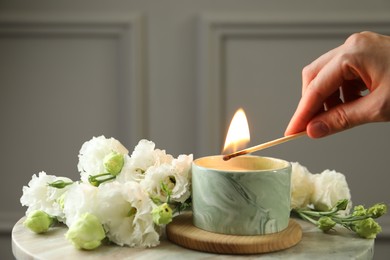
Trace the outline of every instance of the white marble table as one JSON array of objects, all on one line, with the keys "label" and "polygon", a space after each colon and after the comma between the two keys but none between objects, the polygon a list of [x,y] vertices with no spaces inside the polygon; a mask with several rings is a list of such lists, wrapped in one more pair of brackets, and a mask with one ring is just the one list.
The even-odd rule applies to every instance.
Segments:
[{"label": "white marble table", "polygon": [[259,258],[264,259],[372,259],[374,252],[374,239],[363,239],[344,229],[339,228],[335,231],[329,234],[325,234],[309,223],[297,219],[302,228],[303,234],[302,241],[292,248],[277,252],[257,255],[220,255],[195,251],[183,248],[172,243],[163,237],[159,246],[155,248],[145,249],[121,247],[117,246],[102,246],[93,251],[84,251],[75,249],[65,238],[64,235],[67,230],[65,226],[60,226],[53,228],[45,234],[38,235],[33,233],[25,228],[22,223],[25,218],[21,218],[15,225],[12,231],[12,248],[14,256],[19,260],[24,259],[95,259],[143,259],[147,260],[154,259],[224,259],[228,258],[243,259],[255,259]]}]

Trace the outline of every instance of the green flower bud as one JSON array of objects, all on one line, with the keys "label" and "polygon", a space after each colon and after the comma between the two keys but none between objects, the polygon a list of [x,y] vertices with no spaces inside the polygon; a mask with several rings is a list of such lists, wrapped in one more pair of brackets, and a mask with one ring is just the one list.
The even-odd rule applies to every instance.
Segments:
[{"label": "green flower bud", "polygon": [[371,218],[368,218],[366,219],[354,222],[353,230],[361,237],[371,239],[376,238],[376,235],[382,231],[381,227],[380,226],[376,221]]},{"label": "green flower bud", "polygon": [[123,167],[124,163],[124,158],[123,154],[118,153],[113,151],[109,154],[105,156],[103,161],[104,165],[105,168],[107,172],[115,176],[119,174],[121,171]]},{"label": "green flower bud", "polygon": [[67,186],[73,184],[73,182],[66,182],[63,180],[58,180],[51,183],[48,183],[48,187],[49,186],[59,189],[65,188]]},{"label": "green flower bud", "polygon": [[172,210],[167,203],[164,203],[157,207],[152,210],[152,214],[153,222],[158,225],[162,225],[170,223],[172,220]]},{"label": "green flower bud", "polygon": [[317,221],[317,225],[319,229],[323,230],[324,232],[328,231],[333,228],[336,224],[337,223],[330,218],[331,217],[325,216],[323,217],[322,217]]},{"label": "green flower bud", "polygon": [[353,210],[352,216],[363,216],[367,215],[367,210],[363,207],[365,206],[359,205],[354,207],[354,212]]},{"label": "green flower bud", "polygon": [[96,248],[100,246],[102,241],[105,237],[105,232],[102,225],[97,217],[89,213],[85,213],[77,220],[73,223],[65,235],[65,236],[76,248],[81,249],[91,250]]},{"label": "green flower bud", "polygon": [[36,233],[43,233],[47,232],[54,222],[55,218],[52,217],[46,213],[40,210],[36,210],[36,211],[31,212],[27,217],[23,224],[32,231]]},{"label": "green flower bud", "polygon": [[378,203],[368,209],[367,212],[368,214],[372,215],[373,218],[377,218],[385,214],[386,214],[387,210],[387,205],[386,205],[383,203]]},{"label": "green flower bud", "polygon": [[337,210],[345,210],[347,208],[349,201],[348,199],[343,199],[341,200],[340,200],[336,203],[335,208],[336,206]]}]

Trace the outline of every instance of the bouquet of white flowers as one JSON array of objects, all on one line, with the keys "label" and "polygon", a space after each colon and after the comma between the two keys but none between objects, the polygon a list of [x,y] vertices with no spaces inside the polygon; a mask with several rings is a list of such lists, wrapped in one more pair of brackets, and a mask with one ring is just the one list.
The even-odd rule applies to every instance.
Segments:
[{"label": "bouquet of white flowers", "polygon": [[147,140],[141,140],[130,155],[125,147],[116,139],[101,136],[93,138],[83,144],[80,150],[78,167],[81,177],[80,181],[74,182],[68,178],[48,175],[44,172],[34,175],[28,185],[23,187],[23,194],[20,200],[23,206],[27,206],[25,226],[38,233],[46,232],[55,222],[62,222],[69,227],[65,237],[78,248],[90,250],[99,246],[105,238],[114,243],[121,246],[140,247],[152,247],[159,244],[160,232],[162,227],[171,221],[173,216],[190,205],[187,201],[190,197],[192,155],[180,155],[177,159],[163,150],[155,149],[155,144]]},{"label": "bouquet of white flowers", "polygon": [[[130,156],[127,149],[116,139],[102,136],[93,138],[82,145],[79,154],[79,161],[77,167],[80,173],[80,181],[73,181],[68,178],[48,175],[44,172],[34,175],[28,185],[23,187],[23,194],[20,200],[23,206],[27,206],[25,226],[37,233],[47,232],[51,226],[58,222],[62,222],[69,228],[65,236],[76,248],[89,250],[97,248],[105,239],[120,246],[139,247],[153,247],[158,245],[162,229],[167,224],[181,211],[191,207],[191,167],[193,155],[180,155],[176,158],[162,150],[156,149],[153,141],[141,140]],[[360,205],[355,207],[351,215],[351,195],[344,175],[335,171],[326,170],[319,174],[311,174],[307,168],[297,163],[292,163],[291,194],[291,210],[298,216],[317,225],[322,231],[329,231],[337,224],[347,228],[366,238],[373,238],[382,230],[374,219],[386,213],[387,206],[381,202],[367,209]]]}]

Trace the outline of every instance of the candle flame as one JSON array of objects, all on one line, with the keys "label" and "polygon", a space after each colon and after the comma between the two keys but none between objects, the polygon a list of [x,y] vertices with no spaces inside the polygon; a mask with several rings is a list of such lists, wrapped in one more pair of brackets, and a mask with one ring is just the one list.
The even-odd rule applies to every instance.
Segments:
[{"label": "candle flame", "polygon": [[247,119],[244,110],[241,108],[239,108],[234,115],[230,125],[228,131],[225,141],[223,152],[225,154],[232,153],[242,149],[249,143],[250,139],[250,133]]}]

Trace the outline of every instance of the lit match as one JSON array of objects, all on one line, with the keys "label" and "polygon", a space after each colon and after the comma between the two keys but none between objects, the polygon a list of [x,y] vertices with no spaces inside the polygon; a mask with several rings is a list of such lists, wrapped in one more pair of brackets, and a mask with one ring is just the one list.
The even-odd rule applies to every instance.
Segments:
[{"label": "lit match", "polygon": [[228,160],[232,158],[250,153],[264,149],[281,144],[288,141],[293,140],[299,137],[306,135],[306,131],[287,136],[270,141],[262,144],[245,149],[229,154],[223,156],[223,160],[227,161]]}]

